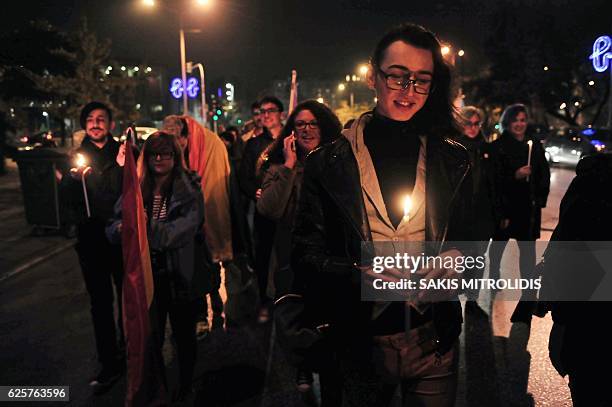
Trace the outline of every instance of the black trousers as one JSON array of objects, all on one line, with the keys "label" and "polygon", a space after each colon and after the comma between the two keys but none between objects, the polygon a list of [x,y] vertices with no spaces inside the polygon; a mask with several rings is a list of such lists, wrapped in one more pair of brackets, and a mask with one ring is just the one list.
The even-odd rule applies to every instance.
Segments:
[{"label": "black trousers", "polygon": [[[596,373],[592,366],[586,367],[586,366],[569,373],[569,386],[574,407],[608,407],[612,406],[612,395],[608,389],[609,381],[604,374]],[[601,366],[607,369],[608,367]]]},{"label": "black trousers", "polygon": [[255,271],[257,276],[260,293],[260,299],[262,304],[270,303],[267,292],[270,258],[274,241],[276,226],[275,222],[264,217],[255,210],[254,219],[255,249]]},{"label": "black trousers", "polygon": [[193,379],[193,375],[197,354],[197,342],[195,329],[198,315],[203,306],[203,299],[187,300],[176,300],[172,291],[170,279],[167,274],[154,276],[154,297],[155,313],[157,320],[153,330],[156,334],[160,353],[163,347],[165,336],[166,319],[169,317],[175,344],[179,366],[179,382],[181,387],[191,386]]},{"label": "black trousers", "polygon": [[[112,245],[107,241],[103,231],[103,226],[94,227],[85,229],[81,227],[79,231],[79,239],[76,248],[86,288],[90,298],[90,306],[98,359],[102,366],[108,368],[114,368],[123,357],[123,347],[124,339],[122,319],[122,295],[123,269],[121,247]],[[114,307],[115,296],[117,300],[118,315],[115,316]],[[119,339],[117,335],[117,324],[119,328]]]}]

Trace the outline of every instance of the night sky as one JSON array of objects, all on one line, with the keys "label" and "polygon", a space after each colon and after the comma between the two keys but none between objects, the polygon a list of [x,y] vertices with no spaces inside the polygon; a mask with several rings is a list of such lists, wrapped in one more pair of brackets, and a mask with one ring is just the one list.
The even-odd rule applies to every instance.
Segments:
[{"label": "night sky", "polygon": [[[87,16],[90,26],[100,37],[112,39],[113,57],[119,62],[164,65],[178,73],[178,16],[159,7],[159,3],[189,10],[185,28],[199,28],[201,33],[187,35],[187,60],[205,63],[208,79],[235,81],[239,97],[253,98],[261,90],[269,86],[272,79],[289,78],[291,69],[296,68],[300,78],[341,79],[348,73],[354,73],[359,63],[366,62],[378,38],[391,26],[399,22],[410,21],[422,24],[434,31],[440,38],[466,50],[465,66],[475,68],[485,62],[484,42],[494,22],[491,17],[501,2],[485,0],[414,1],[335,0],[211,0],[212,6],[204,12],[189,1],[173,0],[156,0],[158,6],[154,9],[145,9],[139,0],[78,1],[74,0],[30,0],[4,10],[0,17],[1,31],[11,30],[32,19],[41,18],[65,29],[74,29],[82,16]],[[586,27],[571,27],[567,35],[582,35],[590,41],[604,29],[612,30],[609,2],[604,0],[558,1],[534,0],[505,0],[525,13],[530,13],[530,4],[550,3],[549,13],[554,16],[581,13],[592,16],[593,24]]]}]

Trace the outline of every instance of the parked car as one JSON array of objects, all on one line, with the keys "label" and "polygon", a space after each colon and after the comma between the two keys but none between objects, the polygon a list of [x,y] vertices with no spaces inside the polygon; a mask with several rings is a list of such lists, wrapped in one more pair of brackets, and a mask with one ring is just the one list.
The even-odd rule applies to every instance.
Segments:
[{"label": "parked car", "polygon": [[20,145],[17,146],[18,149],[31,149],[37,147],[58,147],[54,139],[54,134],[50,131],[43,131],[29,135],[24,135],[19,138]]},{"label": "parked car", "polygon": [[569,128],[555,132],[544,141],[545,154],[549,164],[561,164],[575,166],[583,155],[593,154],[598,150],[591,144],[589,139],[580,133],[579,129]]}]

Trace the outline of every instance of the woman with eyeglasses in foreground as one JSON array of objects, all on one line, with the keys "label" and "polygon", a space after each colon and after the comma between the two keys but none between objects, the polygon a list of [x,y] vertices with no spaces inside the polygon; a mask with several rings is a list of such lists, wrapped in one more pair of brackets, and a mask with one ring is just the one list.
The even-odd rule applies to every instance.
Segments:
[{"label": "woman with eyeglasses in foreground", "polygon": [[[479,247],[479,255],[486,252],[489,241],[494,236],[495,226],[501,219],[499,204],[496,198],[496,192],[494,165],[495,161],[492,156],[491,145],[487,140],[482,130],[485,119],[485,115],[482,110],[474,106],[466,106],[461,109],[461,114],[458,120],[462,127],[462,133],[455,139],[467,149],[472,169],[473,188],[472,201],[475,223],[475,232],[474,239],[480,242]],[[478,298],[478,290],[467,292],[468,299],[467,307],[474,307]],[[472,278],[482,278],[484,268],[477,270],[478,274]]]},{"label": "woman with eyeglasses in foreground", "polygon": [[[204,205],[199,176],[185,169],[180,147],[174,136],[163,132],[156,132],[145,141],[137,166],[147,221],[147,231],[154,282],[154,314],[157,321],[151,321],[152,329],[156,337],[160,361],[164,339],[166,319],[169,314],[179,365],[179,388],[172,398],[177,401],[185,400],[192,392],[192,383],[197,351],[196,330],[197,314],[203,306],[202,298],[210,289],[210,255],[203,236]],[[107,228],[107,234],[112,241],[121,241],[121,199],[116,205],[117,219]]]},{"label": "woman with eyeglasses in foreground", "polygon": [[[293,282],[293,273],[290,268],[291,236],[301,187],[304,165],[307,155],[320,145],[331,142],[341,135],[342,126],[335,114],[325,105],[313,100],[309,100],[298,104],[289,117],[280,135],[270,147],[262,184],[261,196],[257,202],[257,209],[260,214],[277,222],[276,231],[270,263],[270,271],[273,283],[273,298],[277,299],[290,292]],[[297,380],[298,390],[305,392],[311,388],[312,374],[305,369],[298,369]]]}]

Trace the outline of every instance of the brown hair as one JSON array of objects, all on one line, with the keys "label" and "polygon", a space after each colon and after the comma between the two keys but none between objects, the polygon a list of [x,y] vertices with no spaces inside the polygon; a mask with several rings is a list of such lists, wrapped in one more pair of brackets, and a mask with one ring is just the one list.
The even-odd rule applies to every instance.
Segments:
[{"label": "brown hair", "polygon": [[185,165],[181,150],[176,138],[172,135],[164,132],[159,131],[150,135],[145,142],[137,163],[137,170],[144,202],[146,203],[150,202],[153,188],[153,177],[151,176],[148,161],[149,156],[155,151],[162,147],[169,147],[173,153],[174,165],[172,175],[164,186],[164,190],[169,189],[173,181],[181,172],[185,170]]}]

